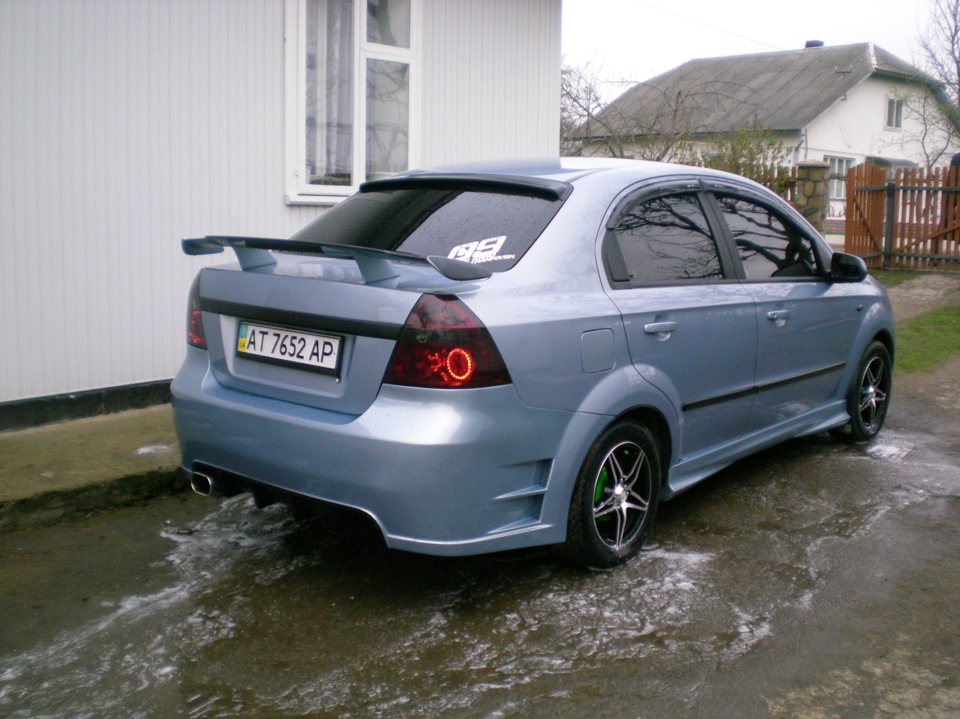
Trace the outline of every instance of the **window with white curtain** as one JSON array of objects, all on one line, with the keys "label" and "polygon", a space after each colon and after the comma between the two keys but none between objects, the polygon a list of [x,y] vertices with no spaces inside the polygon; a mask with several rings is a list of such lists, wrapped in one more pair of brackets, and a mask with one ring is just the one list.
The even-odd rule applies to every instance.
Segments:
[{"label": "window with white curtain", "polygon": [[288,0],[287,33],[287,201],[293,203],[332,203],[352,193],[364,180],[381,178],[410,168],[414,143],[410,132],[417,118],[411,117],[415,87],[418,0],[366,0],[365,5],[358,0]]},{"label": "window with white curtain", "polygon": [[353,0],[311,0],[306,3],[305,89],[306,99],[304,122],[306,135],[305,179],[311,185],[349,186],[353,184],[354,70]]},{"label": "window with white curtain", "polygon": [[852,167],[854,163],[854,158],[825,156],[824,161],[828,162],[830,166],[829,195],[830,199],[834,199],[841,200],[846,199],[846,179],[847,173]]}]

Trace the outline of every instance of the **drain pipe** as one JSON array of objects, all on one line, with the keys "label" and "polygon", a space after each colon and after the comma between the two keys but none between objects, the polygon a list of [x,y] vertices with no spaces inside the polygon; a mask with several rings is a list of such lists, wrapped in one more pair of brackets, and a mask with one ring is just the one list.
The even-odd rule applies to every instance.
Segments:
[{"label": "drain pipe", "polygon": [[800,139],[793,150],[793,164],[798,165],[801,160],[800,158],[801,152],[801,148],[804,148],[803,156],[803,160],[807,160],[808,147],[805,147],[808,139],[806,128],[801,133]]}]

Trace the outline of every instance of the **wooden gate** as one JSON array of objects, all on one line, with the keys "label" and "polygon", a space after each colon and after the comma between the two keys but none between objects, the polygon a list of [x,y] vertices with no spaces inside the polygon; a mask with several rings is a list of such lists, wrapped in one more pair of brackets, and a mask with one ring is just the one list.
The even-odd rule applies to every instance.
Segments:
[{"label": "wooden gate", "polygon": [[936,270],[960,271],[960,168],[939,168],[931,170],[908,168],[898,168],[889,181],[886,168],[867,163],[852,168],[847,174],[847,205],[845,251],[863,257],[871,268],[888,267]]}]

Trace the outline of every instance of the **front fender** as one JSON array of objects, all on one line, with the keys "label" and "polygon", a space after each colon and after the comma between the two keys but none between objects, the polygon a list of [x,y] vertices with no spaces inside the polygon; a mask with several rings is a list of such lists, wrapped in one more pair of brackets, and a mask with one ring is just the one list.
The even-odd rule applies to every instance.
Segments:
[{"label": "front fender", "polygon": [[839,398],[845,396],[855,377],[858,363],[869,345],[878,338],[886,344],[890,352],[891,360],[895,360],[895,332],[892,312],[888,299],[883,295],[864,310],[864,316],[854,340],[851,350],[850,360],[844,370],[843,376],[837,390]]}]

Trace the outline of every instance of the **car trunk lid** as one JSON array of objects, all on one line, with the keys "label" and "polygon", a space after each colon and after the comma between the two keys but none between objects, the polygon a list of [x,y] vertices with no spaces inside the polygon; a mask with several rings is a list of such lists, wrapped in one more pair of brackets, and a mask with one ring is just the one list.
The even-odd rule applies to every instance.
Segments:
[{"label": "car trunk lid", "polygon": [[[202,269],[196,288],[213,375],[221,385],[256,395],[350,415],[360,415],[375,399],[398,336],[411,310],[424,292],[451,291],[464,283],[448,278],[422,258],[405,258],[395,261],[368,253],[358,262],[350,252],[337,251],[333,257],[317,256],[317,246],[311,247],[312,255],[279,253],[240,244],[241,265]],[[201,240],[184,242],[186,250],[203,246]]]}]

